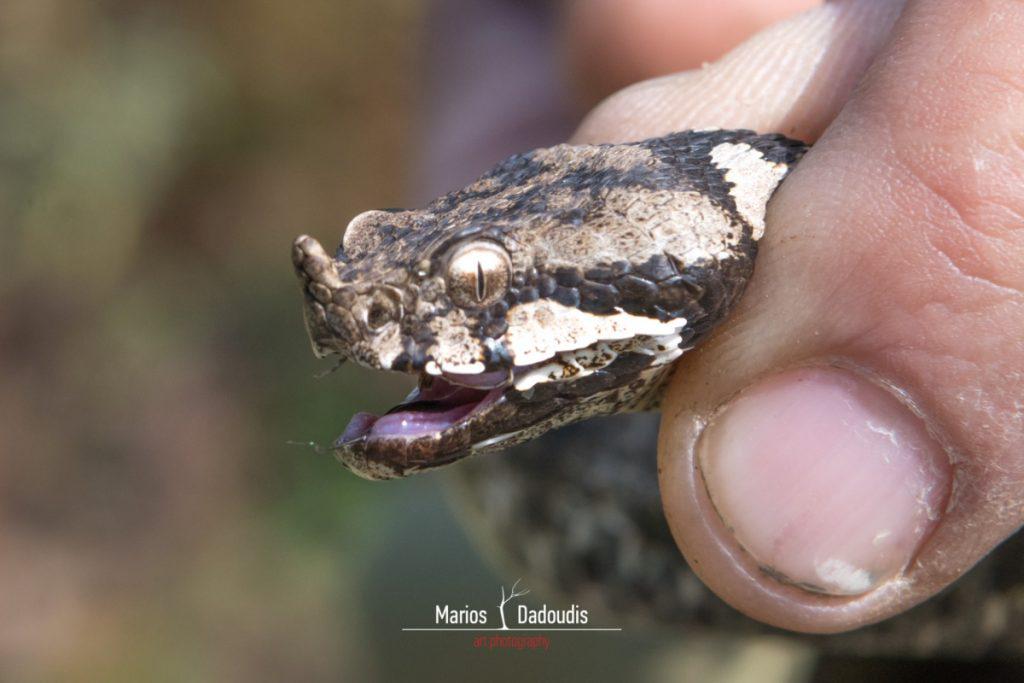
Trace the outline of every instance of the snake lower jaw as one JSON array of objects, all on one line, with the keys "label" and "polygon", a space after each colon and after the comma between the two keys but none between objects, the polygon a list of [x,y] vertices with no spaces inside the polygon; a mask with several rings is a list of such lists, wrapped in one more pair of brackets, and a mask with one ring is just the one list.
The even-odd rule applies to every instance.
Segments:
[{"label": "snake lower jaw", "polygon": [[499,383],[494,376],[473,378],[480,387],[461,384],[467,379],[459,378],[459,385],[445,377],[433,377],[423,374],[420,385],[404,401],[381,416],[361,412],[355,414],[342,434],[333,445],[335,456],[351,471],[364,478],[377,480],[398,478],[451,463],[469,455],[512,443],[518,432],[543,419],[559,406],[557,402],[536,405],[529,402],[527,393],[517,391],[507,377]]}]

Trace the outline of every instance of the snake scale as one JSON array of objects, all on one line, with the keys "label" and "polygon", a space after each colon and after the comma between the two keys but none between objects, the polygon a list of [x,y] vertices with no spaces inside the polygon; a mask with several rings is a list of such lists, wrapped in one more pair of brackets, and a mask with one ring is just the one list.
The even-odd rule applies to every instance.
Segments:
[{"label": "snake scale", "polygon": [[[781,135],[740,130],[682,131],[634,143],[555,146],[512,156],[468,186],[439,198],[421,210],[373,210],[355,216],[334,256],[305,234],[293,244],[293,262],[303,286],[306,324],[316,356],[337,356],[375,369],[414,374],[420,381],[404,402],[381,416],[358,412],[332,447],[339,460],[358,475],[372,479],[403,477],[488,451],[508,451],[456,467],[465,498],[509,562],[567,596],[599,596],[612,612],[738,632],[771,630],[736,613],[702,587],[680,557],[659,509],[653,424],[649,415],[623,415],[547,432],[592,417],[655,409],[676,360],[726,318],[750,278],[771,195],[808,148]],[[1024,653],[1024,577],[1018,536],[946,592],[902,616],[853,633],[815,639],[830,651],[971,656]]]}]

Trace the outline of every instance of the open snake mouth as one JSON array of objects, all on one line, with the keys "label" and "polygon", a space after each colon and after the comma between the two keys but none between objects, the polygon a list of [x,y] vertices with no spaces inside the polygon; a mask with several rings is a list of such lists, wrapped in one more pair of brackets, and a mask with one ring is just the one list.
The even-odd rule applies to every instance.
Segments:
[{"label": "open snake mouth", "polygon": [[456,379],[450,375],[435,377],[425,373],[420,375],[420,385],[409,394],[404,401],[381,416],[363,412],[357,413],[349,423],[336,445],[343,445],[362,439],[415,439],[438,435],[480,412],[500,399],[508,385],[508,373],[499,371]]},{"label": "open snake mouth", "polygon": [[436,376],[421,372],[419,385],[402,402],[380,416],[365,412],[355,414],[333,446],[336,456],[356,474],[371,479],[393,478],[446,464],[472,453],[502,444],[511,444],[517,433],[553,414],[564,406],[565,401],[557,400],[540,403],[531,401],[533,391],[520,392],[516,387],[514,373],[508,369],[471,375],[442,374]]},{"label": "open snake mouth", "polygon": [[639,379],[621,398],[637,398],[641,387],[651,385],[656,375],[681,353],[679,334],[656,337],[641,337],[611,342],[599,342],[592,346],[561,353],[536,363],[474,374],[458,374],[450,372],[421,373],[418,387],[401,403],[380,416],[364,412],[355,414],[333,448],[339,460],[355,473],[369,479],[395,478],[450,463],[470,454],[514,445],[556,426],[594,414],[623,410],[627,403],[610,401],[590,408],[586,404]]}]

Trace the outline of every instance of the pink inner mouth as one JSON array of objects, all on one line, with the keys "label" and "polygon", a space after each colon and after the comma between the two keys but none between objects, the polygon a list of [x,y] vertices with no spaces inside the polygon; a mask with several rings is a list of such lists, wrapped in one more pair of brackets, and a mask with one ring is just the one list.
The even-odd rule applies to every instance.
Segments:
[{"label": "pink inner mouth", "polygon": [[[456,384],[443,377],[435,377],[430,384],[413,390],[403,403],[390,410],[383,417],[364,412],[354,415],[339,440],[340,444],[366,437],[397,438],[411,439],[440,433],[454,426],[461,420],[495,402],[503,393],[503,382],[508,376],[504,373],[487,373],[477,376],[451,376],[460,383]],[[459,385],[469,383],[467,379],[480,388]]]}]

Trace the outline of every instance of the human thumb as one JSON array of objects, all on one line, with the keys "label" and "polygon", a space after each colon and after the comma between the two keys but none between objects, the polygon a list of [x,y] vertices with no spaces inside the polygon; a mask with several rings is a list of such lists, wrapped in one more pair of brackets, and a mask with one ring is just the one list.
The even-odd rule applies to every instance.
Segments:
[{"label": "human thumb", "polygon": [[1024,372],[1024,229],[1024,117],[1024,57],[1017,44],[1024,26],[1024,7],[1007,1],[979,5],[949,1],[909,3],[903,13],[898,3],[852,2],[830,4],[766,31],[709,69],[630,88],[600,107],[581,128],[580,137],[633,138],[685,127],[748,125],[811,139],[826,131],[774,198],[754,277],[734,316],[701,348],[683,357],[663,407],[659,454],[663,503],[676,541],[696,572],[722,597],[751,616],[785,628],[815,632],[841,631],[897,614],[947,586],[1021,525],[1024,514]]}]

